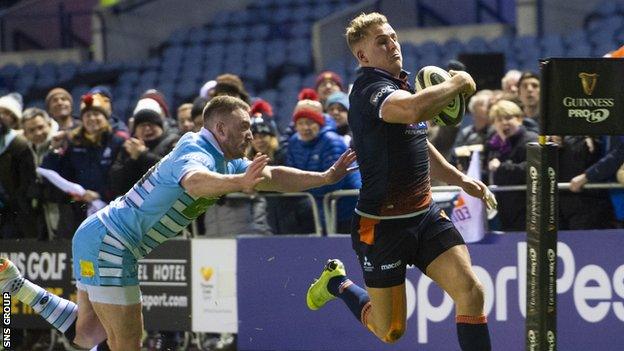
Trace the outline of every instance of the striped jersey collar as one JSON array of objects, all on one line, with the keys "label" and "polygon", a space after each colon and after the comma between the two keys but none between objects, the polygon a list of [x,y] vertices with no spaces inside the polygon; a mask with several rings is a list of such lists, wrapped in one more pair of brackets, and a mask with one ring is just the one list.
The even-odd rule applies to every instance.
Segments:
[{"label": "striped jersey collar", "polygon": [[212,132],[202,127],[199,133],[203,138],[211,144],[213,148],[219,152],[222,157],[224,157],[223,151],[220,147],[218,142],[212,133]]}]

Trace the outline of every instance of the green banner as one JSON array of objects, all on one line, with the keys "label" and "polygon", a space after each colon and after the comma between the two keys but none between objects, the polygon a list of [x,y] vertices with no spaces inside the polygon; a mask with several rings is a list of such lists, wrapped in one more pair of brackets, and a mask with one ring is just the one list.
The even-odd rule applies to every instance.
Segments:
[{"label": "green banner", "polygon": [[527,216],[526,220],[527,238],[527,283],[526,347],[526,351],[551,351],[556,350],[556,306],[557,252],[558,202],[557,173],[558,173],[557,146],[552,143],[541,145],[537,143],[529,143],[527,147]]}]

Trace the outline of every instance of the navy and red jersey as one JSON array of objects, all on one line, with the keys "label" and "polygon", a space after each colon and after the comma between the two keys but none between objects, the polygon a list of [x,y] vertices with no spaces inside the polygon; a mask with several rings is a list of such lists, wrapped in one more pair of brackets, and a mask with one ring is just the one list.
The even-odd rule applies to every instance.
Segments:
[{"label": "navy and red jersey", "polygon": [[382,119],[380,111],[385,99],[397,90],[404,90],[415,93],[407,81],[408,72],[402,71],[399,80],[384,70],[368,67],[358,69],[358,75],[349,96],[350,102],[348,121],[353,134],[352,146],[356,152],[362,180],[362,186],[356,210],[362,216],[376,218],[398,218],[409,217],[429,208],[431,201],[431,195],[426,123],[408,124],[387,123]]}]

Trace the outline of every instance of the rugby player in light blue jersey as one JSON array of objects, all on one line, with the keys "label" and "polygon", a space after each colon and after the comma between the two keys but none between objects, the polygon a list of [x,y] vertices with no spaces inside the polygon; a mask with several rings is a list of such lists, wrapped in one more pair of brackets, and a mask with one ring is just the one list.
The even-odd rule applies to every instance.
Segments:
[{"label": "rugby player in light blue jersey", "polygon": [[326,172],[309,172],[287,167],[269,167],[267,155],[258,155],[252,161],[242,158],[252,138],[250,127],[249,106],[237,97],[221,96],[212,99],[204,109],[204,126],[199,133],[185,133],[173,150],[143,176],[130,191],[84,221],[75,234],[72,243],[73,267],[78,289],[77,304],[47,292],[23,277],[14,264],[7,259],[0,258],[0,289],[32,307],[37,312],[78,346],[95,350],[140,351],[143,327],[141,297],[137,275],[138,267],[137,261],[163,242],[175,236],[223,195],[233,192],[251,193],[257,190],[278,191],[300,191],[337,182],[348,173],[347,167],[355,161],[355,153],[348,150]]}]

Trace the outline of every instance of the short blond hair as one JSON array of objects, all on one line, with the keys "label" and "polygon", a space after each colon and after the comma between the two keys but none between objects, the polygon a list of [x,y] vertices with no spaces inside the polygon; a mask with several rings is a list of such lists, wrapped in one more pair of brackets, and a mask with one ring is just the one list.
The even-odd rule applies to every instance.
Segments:
[{"label": "short blond hair", "polygon": [[498,117],[511,116],[515,116],[518,118],[523,118],[523,113],[520,107],[515,103],[511,101],[507,100],[499,100],[490,107],[489,114],[490,121],[494,121]]},{"label": "short blond hair", "polygon": [[353,53],[353,46],[363,40],[369,33],[368,31],[371,26],[378,25],[382,25],[388,23],[386,16],[377,12],[372,12],[367,14],[366,13],[362,13],[356,17],[351,21],[346,29],[345,36],[347,40],[347,44]]}]

